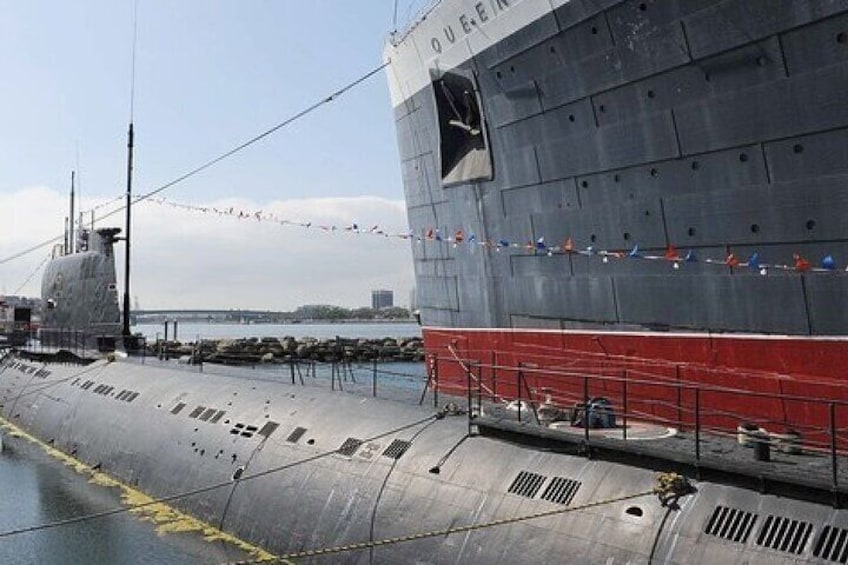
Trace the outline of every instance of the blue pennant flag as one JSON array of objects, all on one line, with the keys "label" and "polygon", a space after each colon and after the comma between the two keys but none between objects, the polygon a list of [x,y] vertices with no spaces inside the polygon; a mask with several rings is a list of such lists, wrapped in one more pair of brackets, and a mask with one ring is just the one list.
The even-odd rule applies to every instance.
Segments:
[{"label": "blue pennant flag", "polygon": [[823,269],[832,270],[836,269],[836,264],[835,260],[832,255],[826,255],[822,260],[821,264]]},{"label": "blue pennant flag", "polygon": [[472,243],[476,242],[476,235],[473,233],[471,233],[468,239],[468,243]]},{"label": "blue pennant flag", "polygon": [[698,260],[694,251],[690,249],[687,253],[684,259],[684,262],[689,263],[693,263],[698,261]]},{"label": "blue pennant flag", "polygon": [[536,244],[536,249],[541,250],[547,249],[546,248],[546,246],[544,242],[544,237],[541,237],[537,239]]},{"label": "blue pennant flag", "polygon": [[638,245],[634,245],[633,249],[629,252],[629,257],[634,258],[638,258],[642,257],[641,253],[639,250]]},{"label": "blue pennant flag", "polygon": [[747,265],[752,268],[759,268],[760,266],[760,257],[758,253],[754,252],[750,257],[747,262]]},{"label": "blue pennant flag", "polygon": [[510,243],[506,240],[502,239],[498,241],[498,246],[503,247],[509,247]]}]

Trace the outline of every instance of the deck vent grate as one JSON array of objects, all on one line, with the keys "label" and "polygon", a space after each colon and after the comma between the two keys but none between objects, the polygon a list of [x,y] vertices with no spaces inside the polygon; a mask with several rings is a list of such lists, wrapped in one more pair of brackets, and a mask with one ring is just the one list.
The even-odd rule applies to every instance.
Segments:
[{"label": "deck vent grate", "polygon": [[582,483],[575,480],[562,477],[553,477],[541,496],[542,499],[555,503],[566,505],[570,504]]},{"label": "deck vent grate", "polygon": [[813,555],[818,558],[832,562],[843,563],[848,563],[848,529],[829,526],[825,526],[818,538],[813,551]]},{"label": "deck vent grate", "polygon": [[795,554],[800,554],[804,549],[812,531],[812,523],[779,516],[768,515],[757,537],[756,544],[764,547]]},{"label": "deck vent grate", "polygon": [[363,443],[363,441],[359,439],[350,437],[345,440],[341,446],[337,451],[338,454],[348,457],[351,457]]},{"label": "deck vent grate", "polygon": [[132,393],[128,395],[125,399],[127,402],[131,402],[135,400],[140,394],[139,392],[132,392]]},{"label": "deck vent grate", "polygon": [[296,427],[290,434],[285,441],[292,443],[297,443],[307,431],[307,429],[302,427]]},{"label": "deck vent grate", "polygon": [[225,415],[226,411],[222,410],[218,410],[214,416],[209,420],[209,423],[215,424],[216,423]]},{"label": "deck vent grate", "polygon": [[399,459],[407,450],[410,446],[411,442],[404,440],[395,439],[383,452],[382,455],[389,458],[395,459]]},{"label": "deck vent grate", "polygon": [[508,492],[510,493],[529,498],[534,498],[540,489],[546,477],[542,475],[526,471],[521,471],[508,488]]},{"label": "deck vent grate", "polygon": [[178,403],[171,411],[172,414],[175,415],[185,408],[186,404],[184,403]]},{"label": "deck vent grate", "polygon": [[207,408],[203,406],[202,406],[198,406],[189,414],[189,418],[196,418]]},{"label": "deck vent grate", "polygon": [[279,426],[278,422],[268,421],[263,426],[257,433],[262,436],[266,438],[266,439],[270,437]]},{"label": "deck vent grate", "polygon": [[735,542],[746,543],[749,536],[757,519],[757,515],[753,513],[738,509],[718,505],[709,520],[705,528],[705,533],[724,539]]},{"label": "deck vent grate", "polygon": [[212,408],[208,408],[200,415],[198,419],[205,422],[209,420],[216,411],[216,409]]}]

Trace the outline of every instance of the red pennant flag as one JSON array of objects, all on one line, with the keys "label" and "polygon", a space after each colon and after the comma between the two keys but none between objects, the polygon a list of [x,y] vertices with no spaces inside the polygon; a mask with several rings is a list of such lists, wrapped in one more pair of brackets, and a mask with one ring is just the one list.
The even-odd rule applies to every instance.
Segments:
[{"label": "red pennant flag", "polygon": [[456,235],[455,233],[454,241],[457,243],[461,243],[465,238],[463,230],[459,229],[461,230],[457,230]]},{"label": "red pennant flag", "polygon": [[431,227],[426,233],[426,238],[429,239],[433,239],[434,235],[434,231]]},{"label": "red pennant flag", "polygon": [[574,247],[573,242],[571,237],[567,238],[564,244],[564,250],[569,253],[573,251]]},{"label": "red pennant flag", "polygon": [[725,261],[725,264],[730,267],[737,267],[740,263],[737,257],[732,253],[727,256],[727,257]]},{"label": "red pennant flag", "polygon": [[673,245],[669,245],[665,253],[664,257],[666,260],[673,261],[679,260],[680,258],[679,254],[676,249]]},{"label": "red pennant flag", "polygon": [[792,255],[795,262],[795,268],[797,271],[804,272],[808,271],[810,268],[810,263],[797,253]]}]

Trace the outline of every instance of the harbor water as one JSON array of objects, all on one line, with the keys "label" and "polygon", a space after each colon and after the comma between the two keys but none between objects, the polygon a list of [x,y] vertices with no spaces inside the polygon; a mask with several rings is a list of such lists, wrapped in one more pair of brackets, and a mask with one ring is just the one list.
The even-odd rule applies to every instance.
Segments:
[{"label": "harbor water", "polygon": [[[155,525],[127,512],[69,525],[3,537],[2,533],[123,507],[120,489],[91,483],[89,475],[80,473],[48,454],[42,446],[3,430],[3,448],[0,454],[0,564],[53,564],[78,563],[95,564],[222,563],[250,559],[249,555],[232,544],[221,541],[206,541],[200,533],[157,533]],[[198,338],[301,337],[331,338],[337,336],[351,338],[420,337],[420,326],[406,323],[245,325],[231,324],[186,324],[179,325],[179,338],[187,342]],[[374,378],[381,396],[395,394],[416,399],[424,380],[424,363],[381,363],[376,375],[371,364],[349,367],[340,379],[345,392],[371,393]],[[226,370],[250,378],[290,381],[289,367],[272,366]],[[304,382],[315,381],[320,386],[329,383],[330,367],[320,366],[302,370]],[[164,327],[151,325],[132,328],[153,340]],[[204,369],[211,372],[225,369],[210,366]]]}]

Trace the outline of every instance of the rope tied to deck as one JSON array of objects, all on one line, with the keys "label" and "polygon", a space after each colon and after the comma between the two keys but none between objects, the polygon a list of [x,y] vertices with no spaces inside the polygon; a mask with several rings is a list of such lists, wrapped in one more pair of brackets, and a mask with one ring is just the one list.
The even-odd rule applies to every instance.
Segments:
[{"label": "rope tied to deck", "polygon": [[693,490],[686,478],[675,473],[663,473],[658,476],[655,486],[648,490],[571,507],[559,508],[511,518],[507,518],[406,535],[338,546],[308,550],[281,555],[271,560],[262,559],[232,562],[225,565],[250,565],[258,563],[269,563],[276,564],[295,559],[317,557],[396,544],[411,541],[485,529],[493,527],[589,509],[657,494],[663,506],[667,506],[669,500],[675,500]]},{"label": "rope tied to deck", "polygon": [[681,497],[693,492],[693,487],[685,476],[672,472],[662,473],[657,477],[656,485],[652,492],[657,495],[662,506],[669,506],[674,504]]}]

